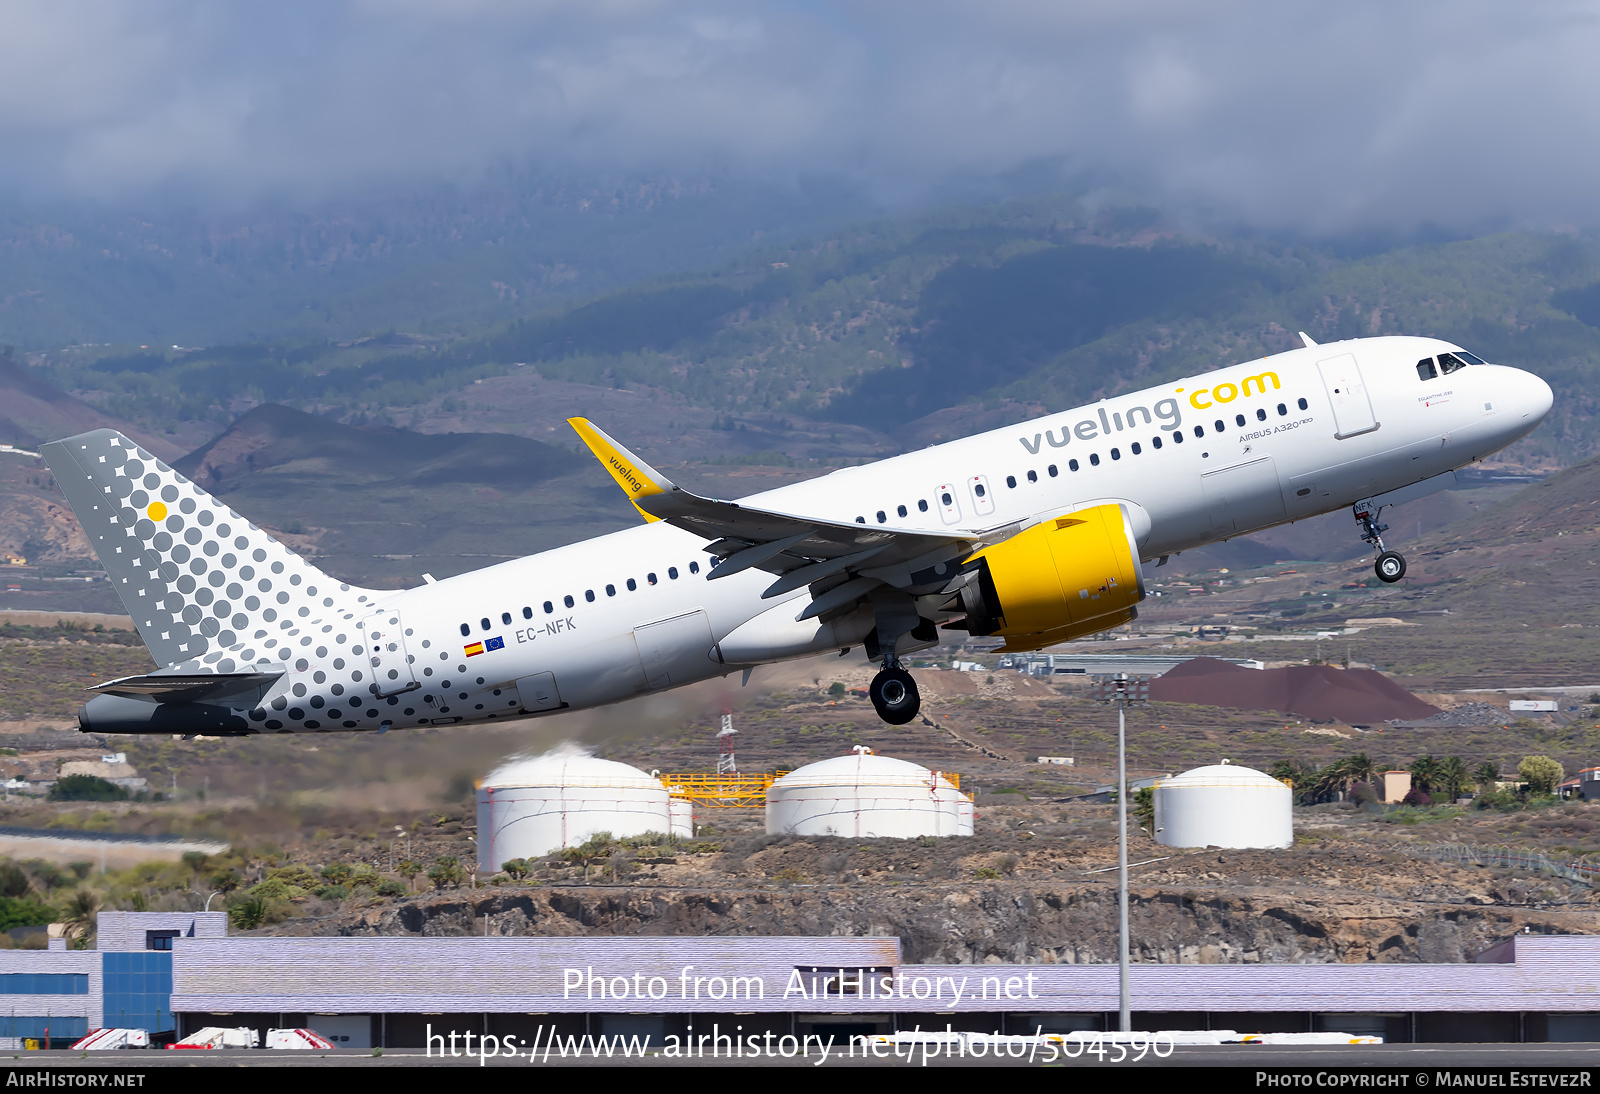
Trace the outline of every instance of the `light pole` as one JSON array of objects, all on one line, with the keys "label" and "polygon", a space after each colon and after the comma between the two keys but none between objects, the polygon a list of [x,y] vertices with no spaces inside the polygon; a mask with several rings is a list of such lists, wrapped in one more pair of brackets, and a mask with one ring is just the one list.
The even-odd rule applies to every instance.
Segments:
[{"label": "light pole", "polygon": [[1118,711],[1118,750],[1116,791],[1118,803],[1118,891],[1119,913],[1119,1011],[1121,1032],[1131,1032],[1131,1016],[1129,982],[1129,952],[1127,800],[1129,796],[1126,773],[1125,720],[1126,705],[1130,702],[1148,701],[1149,695],[1149,677],[1116,674],[1094,675],[1091,694],[1095,701],[1115,704]]}]

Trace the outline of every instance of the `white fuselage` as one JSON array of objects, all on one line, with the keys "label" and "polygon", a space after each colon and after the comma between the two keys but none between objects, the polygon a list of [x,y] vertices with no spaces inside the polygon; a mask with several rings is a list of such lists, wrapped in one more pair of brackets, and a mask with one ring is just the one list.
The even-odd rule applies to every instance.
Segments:
[{"label": "white fuselage", "polygon": [[[1127,504],[1142,558],[1150,559],[1337,509],[1471,463],[1518,439],[1536,426],[1550,406],[1550,388],[1532,373],[1479,364],[1430,380],[1419,379],[1417,362],[1456,347],[1428,338],[1377,338],[1310,347],[1134,393],[755,495],[746,504],[772,511],[946,535],[1032,522],[1108,499]],[[773,575],[754,569],[710,582],[705,540],[664,523],[652,523],[383,597],[378,606],[403,618],[416,688],[319,728],[431,725],[591,707],[729,672],[734,667],[855,644],[861,627],[792,622],[808,590],[762,600]]]}]

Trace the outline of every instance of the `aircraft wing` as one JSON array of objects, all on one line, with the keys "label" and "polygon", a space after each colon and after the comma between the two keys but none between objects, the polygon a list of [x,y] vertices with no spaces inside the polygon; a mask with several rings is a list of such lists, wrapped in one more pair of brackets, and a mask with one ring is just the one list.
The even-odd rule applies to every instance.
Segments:
[{"label": "aircraft wing", "polygon": [[770,597],[837,577],[868,579],[860,588],[863,594],[870,585],[885,584],[907,590],[934,591],[956,579],[960,561],[978,547],[1004,535],[1009,529],[953,529],[948,535],[823,519],[756,508],[735,502],[705,498],[680,488],[585,419],[568,419],[646,519],[664,521],[709,540],[706,550],[721,559],[709,576],[713,580],[756,567],[779,577],[762,595]]}]

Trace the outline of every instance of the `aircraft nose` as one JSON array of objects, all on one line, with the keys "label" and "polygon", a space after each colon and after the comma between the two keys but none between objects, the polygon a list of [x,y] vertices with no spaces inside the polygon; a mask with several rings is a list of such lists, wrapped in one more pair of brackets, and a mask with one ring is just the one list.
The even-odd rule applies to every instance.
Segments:
[{"label": "aircraft nose", "polygon": [[1553,391],[1550,386],[1543,378],[1531,373],[1522,372],[1523,381],[1518,399],[1523,418],[1536,422],[1542,420],[1553,406]]}]

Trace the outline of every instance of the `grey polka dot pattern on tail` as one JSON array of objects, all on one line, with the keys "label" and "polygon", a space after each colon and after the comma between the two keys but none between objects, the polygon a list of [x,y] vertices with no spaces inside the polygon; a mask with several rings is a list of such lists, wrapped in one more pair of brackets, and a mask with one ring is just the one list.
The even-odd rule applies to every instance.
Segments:
[{"label": "grey polka dot pattern on tail", "polygon": [[153,657],[170,671],[185,673],[282,672],[284,676],[255,705],[252,720],[278,730],[286,714],[296,728],[322,728],[313,710],[285,710],[281,697],[314,681],[319,691],[325,679],[339,680],[355,691],[360,674],[340,661],[336,669],[325,644],[313,647],[310,635],[376,611],[379,594],[337,582],[125,437],[111,430],[99,430],[43,446],[56,478]]}]

